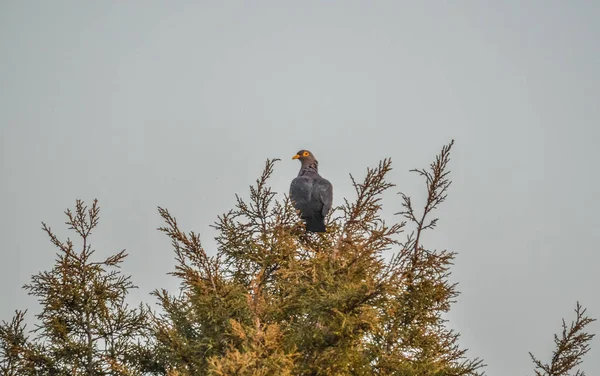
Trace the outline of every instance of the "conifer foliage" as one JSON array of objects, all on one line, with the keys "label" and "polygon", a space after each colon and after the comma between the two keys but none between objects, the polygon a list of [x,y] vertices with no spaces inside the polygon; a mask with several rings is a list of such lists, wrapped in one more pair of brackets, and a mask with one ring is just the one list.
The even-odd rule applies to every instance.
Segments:
[{"label": "conifer foliage", "polygon": [[[448,328],[444,316],[458,296],[457,285],[448,281],[455,252],[426,248],[426,235],[439,223],[434,211],[445,201],[451,184],[449,166],[452,142],[444,146],[428,169],[412,170],[423,179],[426,195],[423,205],[416,205],[408,194],[400,192],[394,204],[402,210],[394,215],[383,215],[383,197],[396,186],[387,179],[393,164],[386,158],[359,180],[350,175],[355,197],[346,199],[328,215],[326,233],[308,233],[287,196],[280,200],[268,184],[278,160],[267,160],[262,176],[251,186],[248,199],[236,195],[235,208],[219,216],[215,224],[217,249],[207,254],[197,233],[185,231],[167,209],[158,208],[165,225],[159,228],[171,241],[177,265],[171,273],[181,282],[177,294],[160,288],[152,293],[160,308],[155,312],[142,305],[134,309],[125,302],[128,292],[137,286],[118,269],[127,255],[123,250],[98,262],[89,241],[98,224],[100,210],[96,200],[89,209],[78,199],[74,211],[66,210],[67,224],[80,240],[79,248],[69,239],[61,241],[45,223],[42,228],[58,251],[52,270],[35,274],[24,288],[41,305],[33,331],[25,327],[26,312],[18,310],[12,320],[0,323],[0,376],[68,375],[95,376],[165,375],[169,376],[226,375],[253,376],[282,375],[344,375],[471,376],[483,374],[484,363],[458,344],[459,334]],[[556,349],[549,364],[532,357],[536,376],[570,376],[587,352],[593,336],[585,328],[593,321],[578,302],[575,321],[555,337]]]},{"label": "conifer foliage", "polygon": [[43,228],[58,251],[54,267],[49,271],[38,273],[31,278],[31,283],[24,286],[28,293],[37,298],[42,308],[36,316],[38,323],[33,331],[35,337],[30,339],[24,323],[25,312],[18,311],[11,323],[3,322],[0,328],[0,369],[3,375],[17,376],[34,375],[138,375],[141,371],[141,350],[140,341],[148,337],[148,316],[145,307],[132,308],[124,301],[128,292],[135,287],[128,276],[124,276],[118,269],[126,256],[125,250],[99,261],[94,261],[90,241],[91,233],[98,225],[100,209],[96,200],[89,209],[78,199],[74,211],[69,210],[65,212],[69,229],[75,232],[82,242],[79,251],[70,239],[62,242],[45,223]]},{"label": "conifer foliage", "polygon": [[554,334],[554,342],[556,346],[551,359],[550,363],[544,363],[537,358],[530,352],[529,354],[535,366],[535,376],[585,376],[584,372],[577,368],[582,362],[583,356],[591,350],[589,342],[596,336],[585,331],[586,326],[597,320],[587,316],[585,309],[578,302],[575,309],[576,319],[568,326],[563,318],[562,323],[562,329],[560,335]]},{"label": "conifer foliage", "polygon": [[377,167],[368,169],[361,182],[350,176],[356,196],[335,209],[327,224],[328,232],[324,234],[307,234],[287,198],[280,202],[267,183],[277,160],[268,160],[263,174],[251,188],[248,200],[236,196],[236,208],[219,217],[216,224],[218,249],[215,256],[208,257],[196,233],[183,233],[174,217],[165,209],[159,209],[166,224],[161,230],[171,238],[178,264],[174,273],[182,282],[182,293],[176,297],[163,290],[155,292],[165,313],[157,321],[157,338],[165,358],[166,369],[181,375],[374,375],[476,375],[483,365],[480,359],[470,357],[457,344],[458,334],[447,328],[443,316],[457,295],[456,286],[447,280],[455,253],[446,251],[427,250],[422,244],[425,232],[434,228],[438,220],[430,216],[445,199],[450,184],[448,167],[452,143],[444,147],[429,169],[414,171],[424,178],[427,191],[427,201],[423,211],[417,211],[408,195],[401,194],[402,212],[398,213],[401,220],[390,224],[382,218],[382,195],[395,186],[386,179],[392,167],[390,159],[382,160]]}]

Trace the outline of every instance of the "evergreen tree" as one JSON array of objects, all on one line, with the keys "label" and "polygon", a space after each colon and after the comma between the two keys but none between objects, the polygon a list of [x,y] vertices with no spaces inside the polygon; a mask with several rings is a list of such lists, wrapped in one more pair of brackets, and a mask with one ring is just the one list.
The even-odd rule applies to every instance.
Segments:
[{"label": "evergreen tree", "polygon": [[124,276],[118,269],[127,255],[122,251],[101,261],[92,261],[93,252],[89,241],[92,231],[98,226],[100,208],[95,200],[89,211],[82,201],[77,200],[74,213],[70,209],[65,212],[68,219],[66,223],[79,237],[82,243],[79,252],[71,240],[61,241],[47,225],[43,223],[43,229],[58,250],[55,266],[50,270],[34,275],[30,283],[24,286],[28,293],[36,297],[41,306],[41,312],[36,315],[38,323],[33,331],[35,338],[30,339],[27,335],[24,319],[25,312],[18,312],[11,322],[3,322],[0,328],[0,367],[4,375],[121,375],[139,375],[145,348],[141,342],[148,338],[148,314],[144,307],[130,308],[125,301],[128,292],[135,287],[128,276]]},{"label": "evergreen tree", "polygon": [[[347,375],[468,376],[482,374],[483,361],[471,357],[458,344],[459,334],[447,328],[444,317],[458,295],[456,285],[448,281],[455,252],[428,249],[424,245],[425,234],[436,227],[434,212],[445,200],[451,183],[449,177],[451,143],[444,146],[428,169],[412,170],[425,179],[426,199],[423,211],[417,211],[409,195],[400,192],[402,211],[397,213],[400,220],[389,223],[382,218],[382,195],[395,186],[386,179],[392,164],[388,158],[367,172],[360,182],[350,176],[357,197],[334,209],[328,220],[326,233],[308,233],[287,197],[281,202],[267,184],[277,160],[269,160],[247,199],[236,196],[236,208],[220,216],[214,226],[218,233],[216,255],[208,257],[196,232],[184,233],[174,217],[164,208],[158,210],[166,224],[159,229],[171,239],[177,265],[172,274],[182,282],[178,295],[162,289],[154,292],[161,310],[154,314],[142,305],[132,309],[126,302],[127,293],[136,286],[118,270],[127,255],[123,251],[96,262],[88,239],[98,224],[100,208],[95,200],[90,210],[78,199],[74,211],[66,210],[67,224],[82,241],[78,252],[70,239],[61,242],[46,224],[42,227],[59,251],[52,270],[36,274],[24,288],[39,301],[42,308],[33,331],[26,330],[25,311],[17,311],[12,321],[0,323],[0,376],[65,375],[166,375],[175,376],[210,375]],[[537,376],[570,376],[582,360],[594,335],[584,331],[593,320],[578,303],[574,322],[555,337],[556,350],[547,365],[531,355]]]},{"label": "evergreen tree", "polygon": [[[276,160],[269,160],[260,179],[251,187],[249,201],[237,196],[236,207],[218,218],[215,227],[218,231],[216,256],[210,257],[206,254],[196,233],[185,234],[167,209],[158,208],[167,225],[160,229],[171,238],[178,264],[174,275],[181,280],[181,293],[176,296],[163,290],[155,292],[165,313],[155,320],[160,351],[164,356],[165,369],[180,375],[271,375],[477,375],[484,364],[478,358],[471,358],[457,345],[458,334],[447,328],[443,317],[458,294],[456,286],[447,280],[455,252],[427,250],[423,245],[423,233],[435,227],[437,220],[430,215],[445,199],[450,184],[448,167],[452,143],[444,147],[428,170],[414,170],[425,179],[427,198],[423,212],[416,211],[409,196],[401,194],[404,210],[400,213],[402,221],[389,224],[382,218],[382,194],[395,186],[385,179],[392,167],[389,158],[367,172],[361,183],[350,177],[357,197],[335,209],[328,222],[326,234],[307,234],[287,198],[280,202],[268,185]],[[413,228],[403,241],[401,237],[410,224]],[[391,260],[385,256],[392,252]]]}]

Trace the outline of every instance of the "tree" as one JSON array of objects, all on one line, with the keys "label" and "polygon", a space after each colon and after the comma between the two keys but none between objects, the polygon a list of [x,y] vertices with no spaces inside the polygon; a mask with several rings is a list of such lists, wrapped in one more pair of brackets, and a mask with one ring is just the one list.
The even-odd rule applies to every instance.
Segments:
[{"label": "tree", "polygon": [[[66,210],[67,225],[82,240],[78,252],[72,240],[61,241],[45,223],[42,227],[59,251],[52,270],[35,274],[24,288],[42,305],[34,330],[28,331],[25,322],[26,311],[17,311],[12,321],[0,323],[0,374],[5,376],[64,375],[164,375],[175,376],[210,375],[389,375],[412,376],[469,376],[482,374],[483,361],[469,356],[458,344],[459,334],[447,328],[444,317],[459,294],[456,284],[448,282],[455,252],[426,249],[424,236],[438,225],[433,213],[446,199],[450,183],[448,166],[453,142],[444,146],[428,169],[412,170],[424,179],[426,195],[422,212],[408,195],[400,192],[401,210],[390,224],[383,217],[383,195],[395,186],[386,179],[392,168],[388,158],[368,170],[360,182],[350,175],[356,197],[335,208],[328,218],[327,233],[308,233],[287,197],[279,201],[267,183],[278,160],[268,160],[260,178],[251,186],[248,200],[236,195],[235,208],[220,216],[215,223],[217,247],[215,256],[208,256],[197,233],[184,231],[167,209],[158,208],[165,225],[158,229],[170,237],[177,264],[172,274],[182,283],[177,295],[163,289],[153,291],[161,309],[154,313],[142,305],[132,309],[126,302],[128,292],[136,286],[118,270],[127,255],[122,251],[96,262],[89,240],[98,225],[100,209],[96,200],[89,209],[78,199],[74,211]],[[555,335],[556,350],[547,365],[531,355],[537,376],[567,376],[580,364],[594,335],[585,331],[593,320],[578,303],[574,322],[569,326],[563,321],[562,335]]]},{"label": "tree", "polygon": [[135,288],[129,276],[125,276],[117,269],[127,256],[124,250],[101,261],[91,260],[94,253],[89,242],[90,234],[98,225],[100,209],[96,200],[89,210],[82,201],[77,200],[74,212],[66,210],[67,224],[82,240],[81,250],[76,251],[72,240],[61,241],[44,222],[42,227],[58,250],[55,266],[49,271],[42,272],[33,276],[30,283],[24,286],[30,295],[36,296],[42,308],[36,316],[38,323],[33,331],[35,338],[30,340],[23,322],[25,313],[18,310],[11,323],[3,322],[0,328],[0,368],[4,375],[138,375],[141,369],[143,349],[141,341],[148,337],[148,312],[144,307],[130,308],[124,300],[130,289]]},{"label": "tree", "polygon": [[[448,281],[449,269],[455,254],[447,251],[428,250],[423,245],[424,233],[437,225],[437,218],[430,219],[431,214],[445,199],[450,184],[448,166],[452,143],[444,147],[428,170],[414,170],[426,180],[427,202],[422,212],[417,212],[409,196],[401,193],[404,210],[400,213],[402,220],[389,225],[382,217],[382,194],[395,186],[385,179],[391,168],[390,159],[382,160],[376,168],[369,169],[361,183],[350,177],[357,197],[336,208],[328,221],[326,234],[307,234],[287,198],[279,202],[268,185],[276,160],[268,160],[262,175],[250,189],[249,201],[236,195],[236,208],[219,217],[216,223],[218,248],[215,256],[209,257],[203,248],[198,233],[183,233],[176,220],[166,209],[158,208],[167,225],[159,229],[171,238],[177,261],[177,268],[172,274],[181,279],[181,294],[173,295],[164,290],[154,291],[165,314],[155,317],[157,343],[164,358],[165,370],[182,375],[270,375],[477,375],[483,366],[481,360],[467,357],[466,351],[458,346],[458,334],[446,328],[442,317],[458,294],[456,286]],[[403,241],[400,237],[410,224],[414,228]]]}]

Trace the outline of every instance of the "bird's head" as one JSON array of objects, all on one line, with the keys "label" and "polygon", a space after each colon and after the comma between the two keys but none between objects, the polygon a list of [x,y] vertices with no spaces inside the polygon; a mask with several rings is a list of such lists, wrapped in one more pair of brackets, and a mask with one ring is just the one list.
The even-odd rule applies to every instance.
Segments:
[{"label": "bird's head", "polygon": [[303,166],[304,165],[309,164],[312,162],[316,162],[316,158],[314,156],[310,151],[306,150],[300,150],[291,158],[294,159],[299,159]]}]

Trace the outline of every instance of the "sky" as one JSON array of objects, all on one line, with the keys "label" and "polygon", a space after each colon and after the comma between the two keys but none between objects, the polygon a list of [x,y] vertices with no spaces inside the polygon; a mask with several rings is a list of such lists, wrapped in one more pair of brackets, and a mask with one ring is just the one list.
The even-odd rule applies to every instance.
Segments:
[{"label": "sky", "polygon": [[[0,320],[10,320],[15,309],[40,310],[35,300],[21,289],[33,274],[52,268],[56,252],[40,228],[43,220],[63,239],[69,236],[63,212],[81,198],[89,203],[97,197],[102,208],[100,224],[91,240],[99,258],[126,249],[129,255],[122,268],[140,288],[132,293],[132,301],[156,302],[148,293],[159,287],[176,292],[178,281],[167,274],[175,266],[169,240],[155,229],[162,225],[156,206],[167,207],[185,229],[200,232],[208,254],[214,254],[215,218],[233,206],[235,193],[245,195],[269,158],[280,158],[271,183],[281,199],[300,166],[290,158],[300,149],[310,149],[319,161],[320,173],[334,184],[334,206],[353,196],[349,173],[359,178],[383,158],[392,157],[394,189],[422,199],[423,183],[408,169],[428,166],[442,146],[455,138],[451,164],[453,182],[448,199],[439,210],[438,228],[424,238],[425,246],[458,252],[452,276],[462,294],[448,316],[451,327],[462,333],[460,344],[487,364],[487,375],[534,375],[528,351],[548,362],[562,317],[571,320],[577,300],[587,307],[589,315],[600,318],[598,246],[600,242],[598,157],[600,78],[600,2],[584,1],[326,1],[64,1],[0,0]],[[582,367],[590,376],[600,374],[600,342],[595,339]],[[399,195],[387,195],[383,210],[389,220],[402,208]],[[600,327],[596,322],[589,327],[597,333]]]}]

